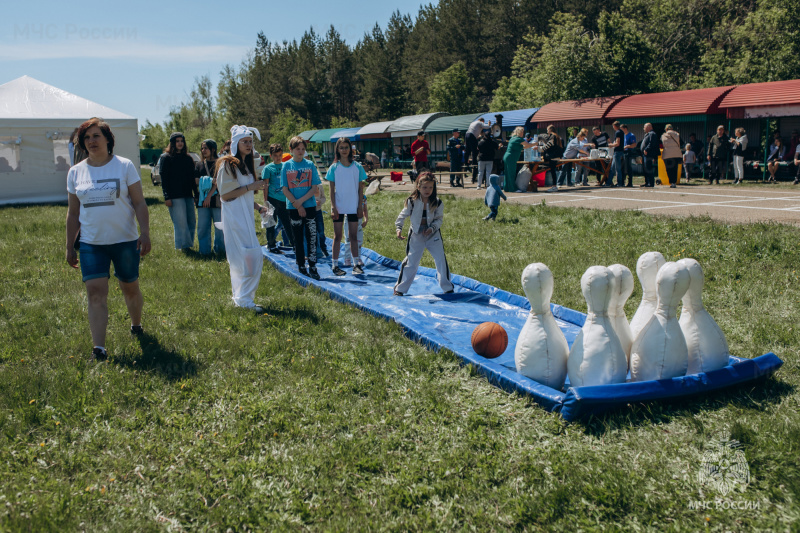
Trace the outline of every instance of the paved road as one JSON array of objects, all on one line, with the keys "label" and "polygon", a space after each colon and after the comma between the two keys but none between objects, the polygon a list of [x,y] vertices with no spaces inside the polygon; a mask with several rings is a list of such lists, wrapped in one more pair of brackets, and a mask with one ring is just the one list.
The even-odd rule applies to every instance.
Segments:
[{"label": "paved road", "polygon": [[[729,182],[721,185],[708,185],[696,179],[692,184],[680,185],[675,189],[659,185],[652,189],[636,187],[631,188],[563,187],[556,193],[506,193],[510,202],[531,205],[546,201],[547,205],[565,207],[577,207],[597,209],[634,209],[654,214],[683,217],[707,215],[715,220],[730,223],[765,222],[771,221],[800,227],[800,185],[792,187],[791,182],[776,184],[757,184],[733,185]],[[483,198],[484,191],[477,191],[474,185],[468,184],[466,188],[450,188],[446,182],[439,185],[439,193],[474,198]],[[381,187],[386,190],[410,190],[411,186],[409,182],[395,183],[383,178]]]}]

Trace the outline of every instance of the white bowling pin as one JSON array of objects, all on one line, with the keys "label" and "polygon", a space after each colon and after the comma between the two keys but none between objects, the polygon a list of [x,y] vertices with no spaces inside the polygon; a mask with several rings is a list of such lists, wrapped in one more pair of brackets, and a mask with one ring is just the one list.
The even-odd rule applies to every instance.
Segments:
[{"label": "white bowling pin", "polygon": [[591,266],[583,275],[581,279],[582,292],[587,303],[587,314],[585,324],[572,345],[567,362],[568,374],[571,386],[578,387],[583,386],[602,385],[625,382],[627,371],[627,360],[619,339],[612,326],[608,311],[612,287],[615,283],[615,277],[610,270],[602,266]]},{"label": "white bowling pin", "polygon": [[701,266],[696,260],[688,258],[677,261],[688,268],[690,276],[690,286],[683,298],[683,303],[679,323],[686,339],[689,359],[687,374],[691,374],[719,369],[727,365],[729,360],[729,348],[724,334],[719,326],[705,308],[702,301],[702,291],[704,283],[704,274]]},{"label": "white bowling pin", "polygon": [[638,308],[630,322],[630,327],[632,339],[636,338],[652,316],[656,308],[656,280],[657,274],[660,269],[666,262],[664,256],[659,252],[646,252],[640,256],[637,262],[636,270],[642,289],[642,299]]},{"label": "white bowling pin", "polygon": [[559,390],[563,389],[567,372],[568,344],[562,331],[558,326],[551,312],[550,301],[553,291],[554,281],[552,273],[547,266],[541,263],[527,265],[522,274],[522,287],[530,303],[531,310],[517,340],[515,351],[515,360],[517,372],[553,389]]},{"label": "white bowling pin", "polygon": [[685,265],[674,262],[667,262],[659,271],[656,279],[657,307],[652,317],[634,340],[632,347],[630,363],[631,381],[638,381],[666,379],[685,375],[688,367],[688,350],[685,338],[677,319],[677,309],[681,299],[689,288],[690,274]]},{"label": "white bowling pin", "polygon": [[611,318],[612,325],[619,338],[629,364],[630,354],[633,338],[624,308],[625,305],[632,293],[634,288],[634,281],[632,273],[626,266],[619,264],[615,264],[608,267],[615,276],[616,282],[609,307],[609,317]]}]

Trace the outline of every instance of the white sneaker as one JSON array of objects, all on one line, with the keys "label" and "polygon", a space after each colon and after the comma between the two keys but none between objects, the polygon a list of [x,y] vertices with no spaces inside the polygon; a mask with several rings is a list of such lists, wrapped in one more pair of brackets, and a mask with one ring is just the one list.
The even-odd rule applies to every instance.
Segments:
[{"label": "white sneaker", "polygon": [[549,193],[552,192],[558,192],[558,186],[552,186],[551,188],[546,190],[545,192]]}]

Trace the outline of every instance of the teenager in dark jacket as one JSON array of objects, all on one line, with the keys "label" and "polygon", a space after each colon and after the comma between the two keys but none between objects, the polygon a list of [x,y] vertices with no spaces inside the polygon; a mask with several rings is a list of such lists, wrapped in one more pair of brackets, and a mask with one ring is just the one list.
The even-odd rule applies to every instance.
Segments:
[{"label": "teenager in dark jacket", "polygon": [[477,144],[478,160],[478,177],[477,175],[478,184],[477,188],[479,191],[482,187],[485,179],[486,186],[489,187],[489,178],[492,172],[495,156],[498,149],[498,143],[492,138],[491,134],[488,130],[483,132],[480,139]]},{"label": "teenager in dark jacket", "polygon": [[185,138],[181,132],[175,132],[170,137],[169,145],[166,150],[166,154],[160,159],[160,172],[165,203],[168,208],[174,229],[174,241],[175,249],[186,250],[193,248],[196,223],[195,202],[194,198],[196,189],[194,160],[187,153]]}]

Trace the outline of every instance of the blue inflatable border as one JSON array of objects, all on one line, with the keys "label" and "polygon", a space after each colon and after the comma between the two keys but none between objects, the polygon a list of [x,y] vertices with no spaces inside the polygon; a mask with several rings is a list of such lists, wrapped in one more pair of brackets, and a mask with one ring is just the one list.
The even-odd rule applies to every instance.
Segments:
[{"label": "blue inflatable border", "polygon": [[[540,384],[472,351],[460,350],[442,344],[424,331],[412,329],[394,314],[367,306],[344,291],[330,289],[299,273],[294,266],[285,264],[287,257],[272,255],[265,246],[262,253],[280,272],[294,279],[304,286],[313,285],[329,294],[333,299],[355,307],[370,314],[399,323],[407,337],[436,352],[444,348],[454,352],[465,364],[469,364],[493,385],[506,391],[527,394],[546,410],[559,413],[564,420],[571,421],[592,414],[597,414],[635,402],[684,398],[748,382],[771,375],[782,366],[783,361],[771,352],[753,359],[730,357],[729,365],[719,370],[669,379],[586,387],[569,387],[563,392]],[[528,299],[464,276],[453,275],[451,279],[455,285],[525,310],[530,310]],[[551,310],[556,318],[580,327],[584,324],[586,314],[552,303]],[[392,270],[399,271],[400,262],[363,247],[361,253],[364,258]],[[435,278],[435,269],[420,267],[417,275]],[[333,240],[327,239],[330,246]]]}]

